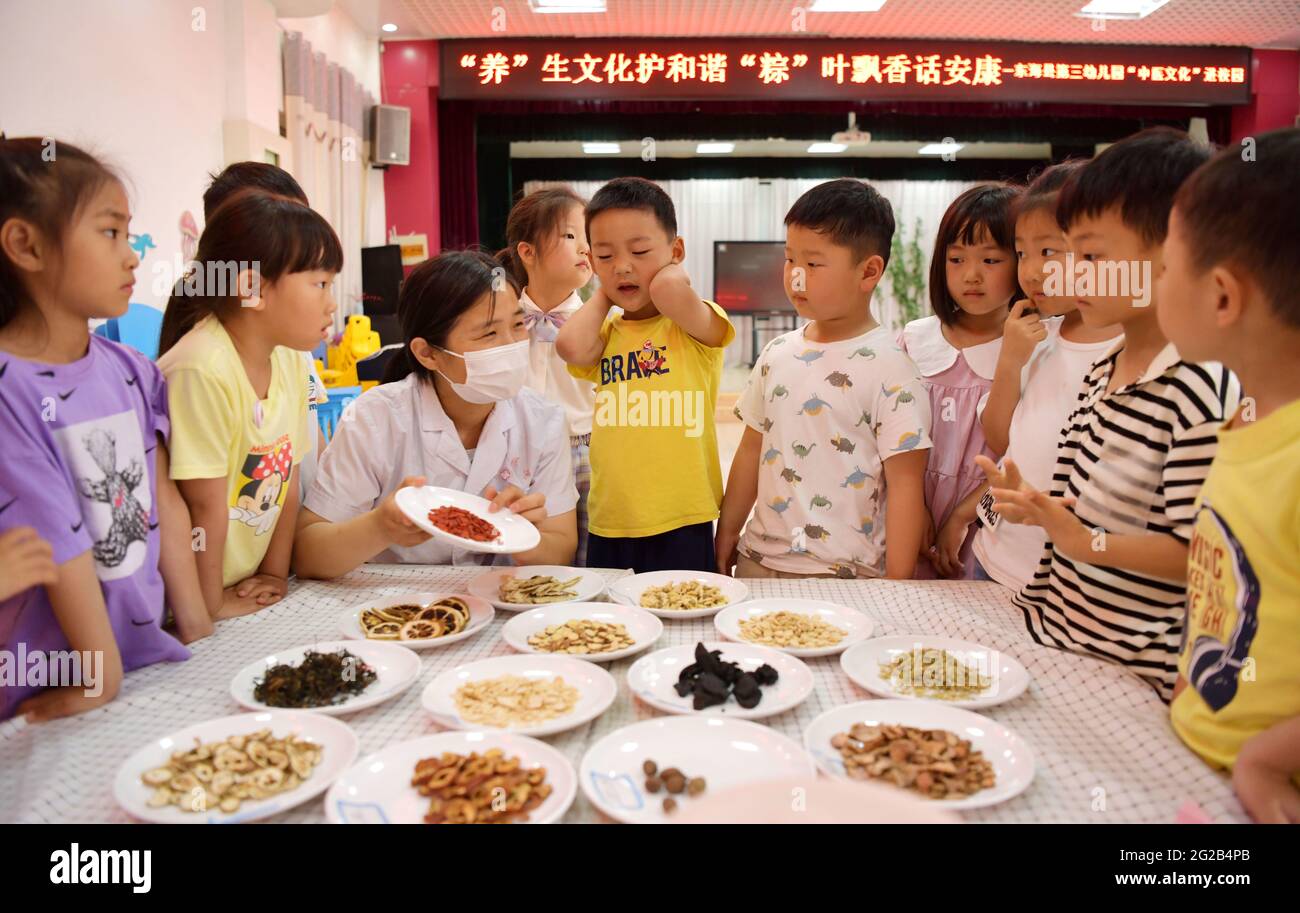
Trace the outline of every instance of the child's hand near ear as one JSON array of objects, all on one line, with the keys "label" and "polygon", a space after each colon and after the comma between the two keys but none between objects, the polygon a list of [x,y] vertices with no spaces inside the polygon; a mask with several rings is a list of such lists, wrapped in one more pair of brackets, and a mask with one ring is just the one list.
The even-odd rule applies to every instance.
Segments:
[{"label": "child's hand near ear", "polygon": [[691,283],[688,275],[680,263],[672,261],[659,270],[651,280],[649,290],[652,300],[658,299],[675,288],[690,287]]},{"label": "child's hand near ear", "polygon": [[30,527],[17,527],[0,534],[0,567],[4,567],[6,572],[0,582],[0,602],[34,586],[55,583],[58,578],[58,570],[53,560],[51,546]]}]

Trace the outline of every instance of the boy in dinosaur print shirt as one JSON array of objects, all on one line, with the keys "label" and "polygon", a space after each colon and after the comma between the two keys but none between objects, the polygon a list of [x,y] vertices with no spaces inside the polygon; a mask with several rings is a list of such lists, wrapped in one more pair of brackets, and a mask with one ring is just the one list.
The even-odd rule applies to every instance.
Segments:
[{"label": "boy in dinosaur print shirt", "polygon": [[773,340],[762,352],[735,409],[747,427],[730,472],[715,544],[719,571],[728,573],[733,563],[737,577],[911,577],[922,533],[917,517],[924,517],[923,481],[930,426],[929,404],[915,365],[870,313],[870,297],[885,267],[894,225],[889,203],[863,182],[845,179],[816,186],[801,198],[787,215],[786,291],[799,314],[811,319],[807,325]]}]

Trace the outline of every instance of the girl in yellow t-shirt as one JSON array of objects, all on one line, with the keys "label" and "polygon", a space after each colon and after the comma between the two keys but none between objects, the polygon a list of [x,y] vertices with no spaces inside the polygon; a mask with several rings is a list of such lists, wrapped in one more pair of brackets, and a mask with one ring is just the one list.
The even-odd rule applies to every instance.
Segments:
[{"label": "girl in yellow t-shirt", "polygon": [[299,202],[251,190],[232,197],[215,210],[200,239],[195,268],[176,285],[164,316],[158,364],[167,379],[173,432],[171,471],[189,508],[194,529],[199,576],[208,610],[217,618],[246,614],[279,600],[286,592],[299,494],[298,465],[309,444],[307,390],[300,352],[313,349],[332,331],[336,305],[329,289],[343,262],[340,241],[324,218]]}]

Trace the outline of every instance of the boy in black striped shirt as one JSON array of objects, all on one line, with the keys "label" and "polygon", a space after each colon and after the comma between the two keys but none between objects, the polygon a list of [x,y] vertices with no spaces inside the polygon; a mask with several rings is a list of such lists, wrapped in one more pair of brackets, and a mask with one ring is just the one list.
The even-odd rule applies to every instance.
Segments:
[{"label": "boy in black striped shirt", "polygon": [[1058,440],[1058,456],[1050,493],[1030,489],[1009,460],[1000,473],[991,461],[977,458],[991,481],[996,510],[1008,521],[1043,526],[1048,538],[1034,578],[1014,598],[1035,641],[1121,663],[1151,683],[1166,702],[1172,695],[1185,612],[1187,560],[1196,500],[1217,448],[1216,431],[1239,404],[1240,388],[1233,374],[1217,363],[1194,364],[1183,361],[1161,331],[1154,302],[1154,277],[1161,272],[1161,256],[1173,199],[1183,181],[1210,156],[1210,150],[1171,128],[1152,128],[1114,144],[1080,170],[1062,190],[1056,214],[1071,246],[1063,274],[1047,278],[1046,291],[1076,297],[1083,320],[1091,326],[1123,325],[1125,337],[1092,368]]}]

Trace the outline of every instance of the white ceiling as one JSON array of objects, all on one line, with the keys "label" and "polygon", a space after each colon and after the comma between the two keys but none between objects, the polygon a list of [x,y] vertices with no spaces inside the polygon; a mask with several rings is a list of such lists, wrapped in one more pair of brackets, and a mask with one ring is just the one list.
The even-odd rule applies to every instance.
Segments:
[{"label": "white ceiling", "polygon": [[[805,23],[808,36],[894,38],[1012,40],[1016,41],[1240,46],[1300,48],[1300,0],[1174,0],[1139,21],[1106,21],[1104,30],[1095,32],[1092,21],[1074,16],[1086,0],[888,0],[877,13],[806,13]],[[600,14],[535,14],[525,0],[339,0],[363,29],[379,36],[382,22],[395,22],[400,31],[383,37],[417,38],[654,36],[687,37],[763,35],[796,37],[794,10],[812,5],[810,0],[607,0],[608,11]]]},{"label": "white ceiling", "polygon": [[[725,140],[735,144],[731,153],[711,154],[697,154],[696,147],[700,140],[662,140],[656,142],[655,153],[657,158],[690,158],[694,159],[751,157],[846,158],[909,158],[919,156],[918,150],[925,144],[917,141],[877,141],[850,145],[844,151],[835,153],[808,153],[809,144],[814,141],[826,141],[830,137],[819,137],[810,139]],[[619,154],[585,154],[580,141],[523,141],[510,143],[511,158],[639,158],[642,153],[640,139],[621,142],[622,150]],[[963,159],[1050,159],[1052,146],[1048,143],[1011,143],[973,142],[963,145],[956,154]]]}]

